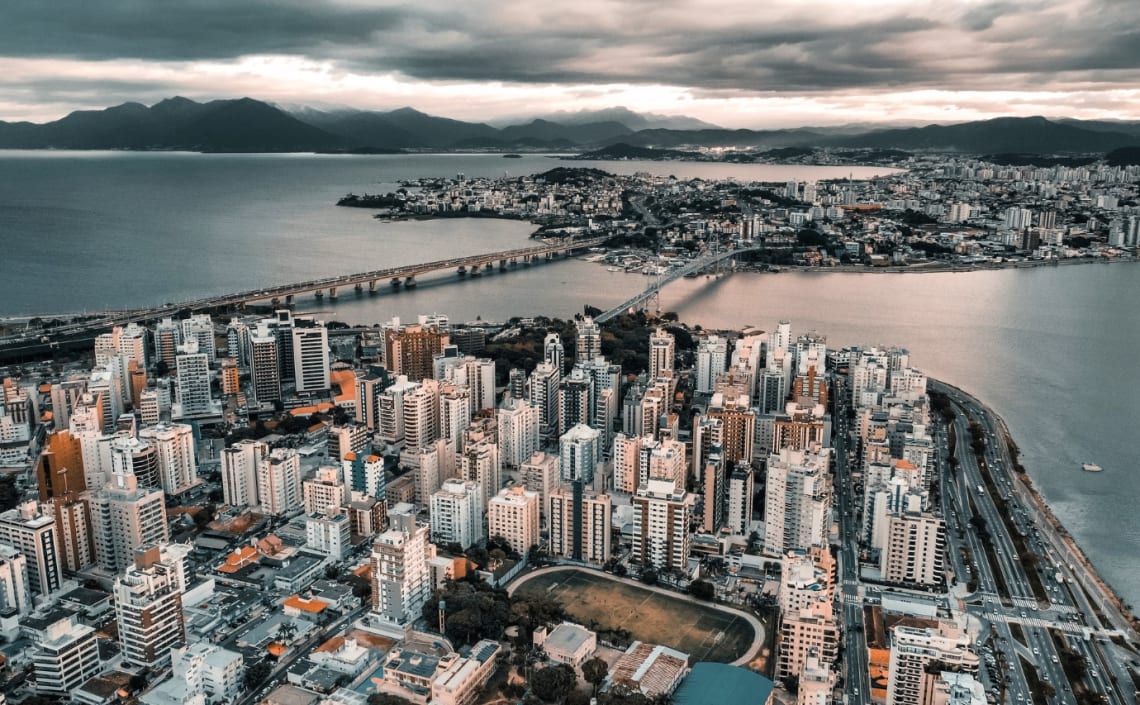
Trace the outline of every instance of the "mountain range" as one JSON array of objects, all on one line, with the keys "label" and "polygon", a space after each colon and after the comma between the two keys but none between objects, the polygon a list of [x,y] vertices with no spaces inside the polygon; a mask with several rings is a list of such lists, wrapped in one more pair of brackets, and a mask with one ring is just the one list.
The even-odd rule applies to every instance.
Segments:
[{"label": "mountain range", "polygon": [[78,149],[187,150],[209,152],[322,152],[426,150],[515,150],[580,151],[613,145],[665,149],[704,147],[891,149],[921,152],[1048,154],[1099,153],[1140,145],[1140,122],[1090,121],[1043,117],[1001,118],[948,125],[883,128],[860,126],[766,130],[725,129],[691,118],[636,113],[624,108],[554,114],[504,126],[448,119],[405,108],[390,111],[285,109],[250,98],[205,102],[173,97],[150,106],[129,102],[102,110],[78,111],[49,123],[0,122],[0,149]]}]

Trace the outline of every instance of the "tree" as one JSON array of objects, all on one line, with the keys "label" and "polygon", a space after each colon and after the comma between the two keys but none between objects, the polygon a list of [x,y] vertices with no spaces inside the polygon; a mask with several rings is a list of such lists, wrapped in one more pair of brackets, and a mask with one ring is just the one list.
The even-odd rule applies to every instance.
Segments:
[{"label": "tree", "polygon": [[262,684],[272,671],[271,665],[263,660],[255,663],[246,670],[244,678],[244,683],[247,690],[253,690]]},{"label": "tree", "polygon": [[794,695],[798,694],[799,686],[799,677],[794,675],[789,675],[782,678],[782,683],[787,691],[791,694]]},{"label": "tree", "polygon": [[613,569],[613,574],[619,577],[623,577],[628,574],[628,570],[625,565],[621,563],[616,563]]},{"label": "tree", "polygon": [[707,601],[712,601],[715,597],[715,588],[713,584],[704,580],[697,580],[689,584],[687,590],[689,594],[699,599]]},{"label": "tree", "polygon": [[608,664],[602,659],[596,656],[582,663],[581,668],[582,674],[584,679],[593,686],[593,693],[596,694],[599,686],[604,682],[608,674]]},{"label": "tree", "polygon": [[296,636],[297,630],[296,626],[290,620],[281,624],[278,628],[276,635],[277,640],[283,643],[286,643]]},{"label": "tree", "polygon": [[567,692],[573,689],[577,681],[576,673],[568,664],[560,664],[555,666],[544,668],[534,673],[530,682],[532,692],[543,700],[551,702],[560,701]]},{"label": "tree", "polygon": [[655,569],[649,568],[641,573],[640,579],[642,583],[652,586],[657,584],[659,579],[658,573]]}]

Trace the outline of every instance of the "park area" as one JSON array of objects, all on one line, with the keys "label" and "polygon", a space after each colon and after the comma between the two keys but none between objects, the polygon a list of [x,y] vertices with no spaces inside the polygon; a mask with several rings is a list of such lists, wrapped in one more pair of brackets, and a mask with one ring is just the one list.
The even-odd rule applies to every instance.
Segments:
[{"label": "park area", "polygon": [[709,661],[730,663],[747,653],[756,637],[753,627],[744,619],[710,605],[698,604],[614,579],[601,572],[572,568],[568,568],[522,577],[512,589],[512,595],[522,597],[546,595],[560,603],[570,620],[599,631],[599,639],[605,638],[605,633],[625,629],[633,640],[667,645],[690,655],[690,662]]}]

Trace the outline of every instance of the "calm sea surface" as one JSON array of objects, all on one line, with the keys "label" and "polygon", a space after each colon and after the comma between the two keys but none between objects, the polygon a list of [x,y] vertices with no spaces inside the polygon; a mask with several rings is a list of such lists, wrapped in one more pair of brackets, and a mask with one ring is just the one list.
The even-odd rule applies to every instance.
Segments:
[{"label": "calm sea surface", "polygon": [[[0,315],[125,307],[526,245],[531,225],[514,221],[480,220],[380,223],[368,211],[333,207],[342,194],[391,190],[399,179],[428,176],[528,174],[567,163],[537,156],[508,160],[489,155],[341,156],[0,152]],[[814,329],[827,334],[831,345],[878,343],[908,346],[915,365],[982,398],[1004,416],[1040,489],[1107,579],[1131,602],[1140,604],[1140,473],[1134,435],[1140,414],[1140,314],[1140,267],[1122,264],[940,274],[735,274],[721,279],[680,280],[662,292],[662,308],[707,327],[773,326],[778,319],[791,319],[794,333]],[[589,304],[607,309],[646,285],[642,275],[608,272],[602,265],[567,260],[456,282],[450,273],[423,280],[417,290],[358,297],[347,291],[336,304],[300,299],[298,309],[357,324],[438,311],[457,321],[539,314],[570,316]],[[580,164],[608,170],[779,182],[871,175],[875,169],[634,162]],[[1086,460],[1102,464],[1105,473],[1085,474],[1078,466]]]}]

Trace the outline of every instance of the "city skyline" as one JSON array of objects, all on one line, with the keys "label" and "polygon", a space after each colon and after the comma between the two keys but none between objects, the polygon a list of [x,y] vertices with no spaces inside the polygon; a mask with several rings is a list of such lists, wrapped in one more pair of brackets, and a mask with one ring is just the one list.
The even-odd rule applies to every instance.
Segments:
[{"label": "city skyline", "polygon": [[0,118],[46,122],[69,112],[129,100],[151,103],[175,94],[197,99],[255,96],[286,106],[346,107],[383,110],[407,106],[457,119],[500,122],[559,112],[622,106],[641,112],[689,116],[727,127],[769,128],[856,123],[914,124],[1036,114],[1089,119],[1130,119],[1140,115],[1139,66],[1133,39],[1139,7],[1113,1],[957,3],[950,9],[926,3],[776,3],[759,12],[749,3],[718,4],[714,13],[703,3],[592,2],[535,7],[503,3],[473,3],[457,9],[431,3],[408,6],[329,1],[319,3],[217,2],[199,0],[160,10],[145,4],[104,2],[84,5],[64,14],[32,2],[9,9],[0,36],[0,67],[8,78],[0,89]]}]

